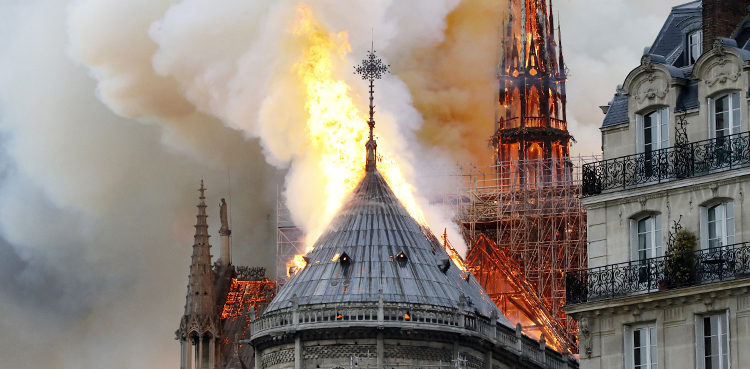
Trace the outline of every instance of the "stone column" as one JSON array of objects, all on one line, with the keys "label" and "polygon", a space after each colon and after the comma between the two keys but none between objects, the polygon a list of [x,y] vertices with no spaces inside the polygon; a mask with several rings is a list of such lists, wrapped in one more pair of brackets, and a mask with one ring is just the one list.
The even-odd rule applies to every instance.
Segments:
[{"label": "stone column", "polygon": [[215,369],[215,351],[216,341],[214,335],[212,335],[210,340],[209,343],[209,355],[208,368],[211,369]]},{"label": "stone column", "polygon": [[485,369],[492,369],[493,361],[492,347],[485,353]]},{"label": "stone column", "polygon": [[189,341],[183,340],[181,338],[180,343],[181,349],[180,364],[180,368],[183,369],[188,369],[187,366],[187,358],[189,355]]},{"label": "stone column", "polygon": [[192,369],[192,359],[194,354],[193,353],[193,344],[192,340],[188,335],[187,339],[186,358],[186,369]]},{"label": "stone column", "polygon": [[203,340],[203,336],[199,334],[198,339],[198,344],[196,348],[196,369],[204,369],[202,368],[203,356],[203,346],[202,344]]},{"label": "stone column", "polygon": [[229,265],[231,262],[231,230],[225,229],[219,229],[221,243],[221,247],[219,260],[221,264],[225,265]]},{"label": "stone column", "polygon": [[295,364],[294,368],[297,369],[301,369],[302,367],[302,347],[301,338],[299,334],[297,334],[295,338]]},{"label": "stone column", "polygon": [[517,323],[516,330],[516,349],[519,353],[519,355],[522,355],[522,329],[522,325],[519,323]]},{"label": "stone column", "polygon": [[380,330],[377,335],[377,369],[379,369],[383,367],[385,363],[384,364],[385,359],[384,340],[384,333]]},{"label": "stone column", "polygon": [[254,369],[263,369],[262,364],[261,355],[262,353],[258,350],[255,348],[253,348],[254,360]]}]

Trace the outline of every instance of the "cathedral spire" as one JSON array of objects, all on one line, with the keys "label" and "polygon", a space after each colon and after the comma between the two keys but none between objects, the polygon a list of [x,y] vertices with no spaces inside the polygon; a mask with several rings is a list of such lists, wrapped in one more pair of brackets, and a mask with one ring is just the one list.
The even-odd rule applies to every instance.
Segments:
[{"label": "cathedral spire", "polygon": [[375,124],[374,115],[374,80],[382,78],[382,75],[389,72],[389,66],[382,63],[382,60],[375,56],[374,45],[368,53],[368,58],[364,60],[361,65],[355,67],[355,74],[360,74],[364,80],[369,80],[370,95],[369,116],[368,124],[369,128],[369,139],[366,145],[367,154],[366,159],[366,171],[375,171],[377,159],[377,144],[374,138],[374,128]]},{"label": "cathedral spire", "polygon": [[[499,85],[498,108],[495,134],[490,141],[494,147],[495,163],[520,160],[546,160],[549,168],[553,161],[566,157],[569,149],[570,136],[567,130],[565,110],[565,85],[566,79],[561,51],[556,50],[560,43],[555,40],[555,18],[552,14],[552,0],[510,0],[510,11],[507,19],[504,60],[498,63],[501,67],[498,73]],[[525,183],[525,172],[518,172],[517,183]],[[552,178],[552,172],[545,173],[529,173],[529,177],[539,175]]]},{"label": "cathedral spire", "polygon": [[205,194],[206,188],[201,180],[200,194],[198,208],[197,222],[195,226],[195,232],[192,259],[188,300],[189,306],[189,314],[213,314],[215,303],[213,289],[214,278],[212,269],[209,239],[205,198]]}]

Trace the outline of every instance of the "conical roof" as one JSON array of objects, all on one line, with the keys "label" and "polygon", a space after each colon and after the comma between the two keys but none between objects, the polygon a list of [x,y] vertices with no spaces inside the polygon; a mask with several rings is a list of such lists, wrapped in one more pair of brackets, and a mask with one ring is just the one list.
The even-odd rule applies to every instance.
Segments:
[{"label": "conical roof", "polygon": [[412,218],[377,170],[368,170],[366,175],[352,193],[334,218],[329,227],[315,243],[313,249],[307,256],[308,264],[285,284],[265,311],[269,312],[290,306],[295,296],[299,305],[357,302],[378,302],[381,289],[384,302],[401,302],[458,308],[462,302],[466,311],[474,312],[489,318],[494,311],[499,321],[511,326],[473,276],[458,269],[435,237]]}]

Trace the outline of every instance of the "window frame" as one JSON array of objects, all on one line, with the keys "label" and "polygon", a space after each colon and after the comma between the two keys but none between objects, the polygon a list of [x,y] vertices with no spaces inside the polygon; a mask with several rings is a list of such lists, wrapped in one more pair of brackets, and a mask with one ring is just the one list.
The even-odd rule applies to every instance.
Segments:
[{"label": "window frame", "polygon": [[[700,57],[703,53],[703,33],[702,29],[698,29],[687,34],[687,48],[686,46],[687,54],[687,59],[688,65],[693,65]],[[693,46],[698,47],[697,54],[693,53]],[[693,44],[693,36],[697,36],[697,42]]]},{"label": "window frame", "polygon": [[670,144],[669,132],[670,132],[670,107],[659,107],[657,108],[648,110],[642,113],[636,115],[637,124],[636,143],[638,153],[646,153],[646,147],[645,140],[646,136],[645,127],[645,118],[653,113],[656,118],[656,124],[651,126],[652,136],[656,139],[652,139],[650,145],[653,147],[648,152],[653,152],[662,149],[668,148]]},{"label": "window frame", "polygon": [[[709,203],[701,206],[699,215],[700,221],[700,247],[704,250],[716,249],[737,243],[736,218],[735,202],[731,199],[726,199],[721,201]],[[718,238],[721,244],[717,246],[712,246],[710,237],[711,233],[711,221],[708,219],[712,209],[720,209],[720,218],[713,223],[721,222],[720,234]]]},{"label": "window frame", "polygon": [[[659,353],[659,343],[658,332],[656,322],[649,322],[635,325],[624,325],[623,328],[625,368],[630,369],[658,369]],[[638,347],[648,348],[646,351],[648,363],[643,364],[636,368],[634,337],[635,332],[643,330],[647,330],[645,337],[647,341],[644,345]]]},{"label": "window frame", "polygon": [[[717,114],[715,104],[719,99],[727,98],[728,104],[727,110],[726,110],[729,121],[726,128],[722,129],[722,131],[727,130],[729,135],[737,134],[742,132],[742,114],[741,110],[742,104],[742,99],[739,91],[726,92],[715,97],[708,98],[709,116],[709,138],[712,139],[726,137],[726,134],[717,138],[716,121]],[[735,116],[735,112],[738,114]]]},{"label": "window frame", "polygon": [[[695,343],[696,365],[696,369],[731,369],[732,365],[731,348],[731,335],[729,310],[695,315]],[[717,347],[720,351],[718,355],[720,361],[719,368],[706,368],[705,361],[706,357],[705,346],[705,319],[714,317],[718,317],[718,331],[717,335],[719,340]],[[722,332],[722,323],[724,324]],[[724,338],[726,342],[722,342]],[[722,351],[726,348],[726,352]],[[721,365],[725,363],[727,365]]]},{"label": "window frame", "polygon": [[[642,261],[658,257],[664,256],[664,247],[663,232],[662,217],[660,213],[652,213],[650,214],[630,219],[631,259],[633,261]],[[641,259],[640,236],[645,232],[640,232],[639,227],[640,222],[645,220],[646,221],[651,220],[651,230],[646,229],[645,234],[650,235],[651,245],[643,249],[646,253],[646,257]],[[648,255],[650,251],[651,256]]]}]

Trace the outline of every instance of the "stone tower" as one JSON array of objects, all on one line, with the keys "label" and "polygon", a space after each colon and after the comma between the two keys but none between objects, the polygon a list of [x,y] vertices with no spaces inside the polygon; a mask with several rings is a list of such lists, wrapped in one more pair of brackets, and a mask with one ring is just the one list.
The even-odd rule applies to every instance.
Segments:
[{"label": "stone tower", "polygon": [[216,299],[214,291],[214,273],[212,267],[208,229],[205,199],[204,193],[206,189],[201,181],[197,220],[190,271],[188,290],[186,298],[185,313],[181,321],[180,328],[176,333],[181,345],[181,369],[193,369],[192,363],[195,359],[195,369],[214,369],[216,364],[216,353],[219,324],[219,317],[216,310]]}]

